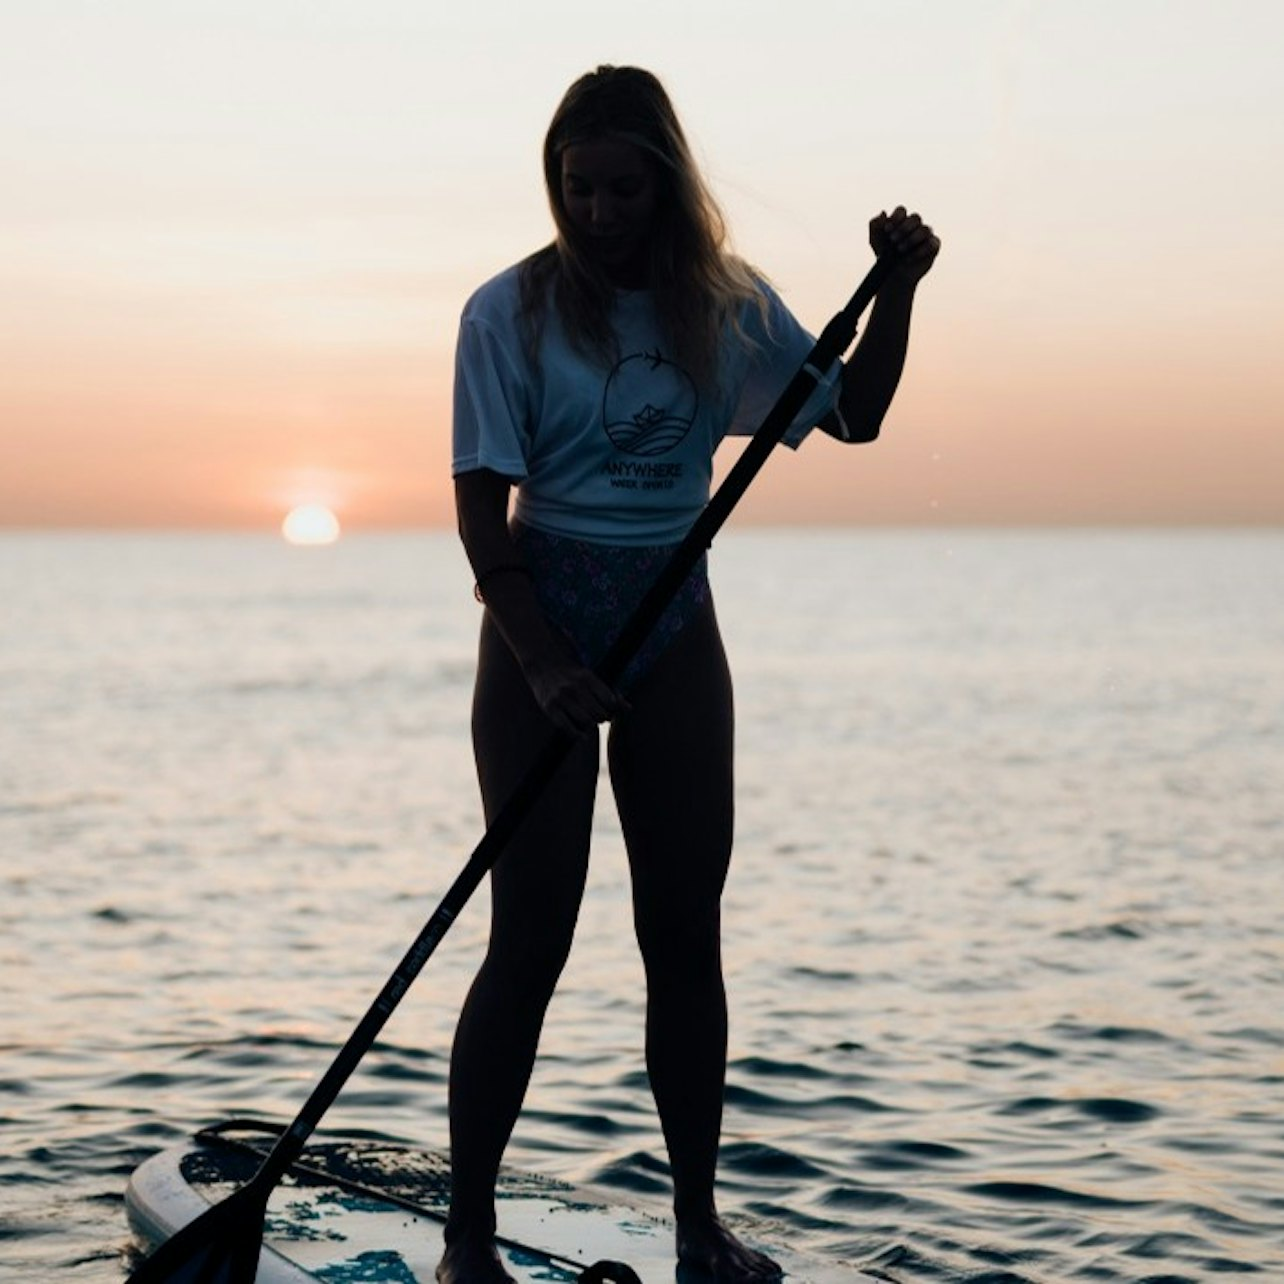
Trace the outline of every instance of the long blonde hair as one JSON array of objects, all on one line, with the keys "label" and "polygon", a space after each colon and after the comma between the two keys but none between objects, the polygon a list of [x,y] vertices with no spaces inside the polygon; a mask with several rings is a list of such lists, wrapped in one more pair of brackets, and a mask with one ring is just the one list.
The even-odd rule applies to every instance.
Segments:
[{"label": "long blonde hair", "polygon": [[572,345],[609,362],[617,356],[610,317],[614,294],[610,283],[584,247],[567,214],[562,199],[562,154],[569,145],[609,138],[637,145],[654,161],[658,186],[655,221],[649,241],[649,278],[661,324],[674,350],[673,357],[703,386],[716,378],[719,345],[727,325],[739,336],[738,314],[745,303],[754,303],[766,319],[766,300],[754,270],[727,249],[727,225],[695,162],[668,95],[657,77],[641,68],[603,65],[572,83],[555,112],[544,141],[543,164],[547,194],[556,230],[555,240],[523,262],[520,273],[522,313],[529,344],[536,349],[549,294]]}]

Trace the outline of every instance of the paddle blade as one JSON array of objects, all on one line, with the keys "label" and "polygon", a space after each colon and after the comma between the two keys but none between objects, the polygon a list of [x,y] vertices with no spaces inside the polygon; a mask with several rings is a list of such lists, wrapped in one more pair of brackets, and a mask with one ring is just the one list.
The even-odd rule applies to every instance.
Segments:
[{"label": "paddle blade", "polygon": [[269,1188],[260,1189],[252,1182],[183,1227],[164,1243],[130,1275],[127,1284],[252,1284],[257,1272]]}]

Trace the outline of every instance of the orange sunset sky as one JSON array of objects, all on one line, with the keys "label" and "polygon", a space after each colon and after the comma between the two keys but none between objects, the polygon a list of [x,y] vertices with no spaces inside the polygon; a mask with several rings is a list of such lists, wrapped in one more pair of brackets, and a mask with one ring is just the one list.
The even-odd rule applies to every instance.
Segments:
[{"label": "orange sunset sky", "polygon": [[449,387],[458,310],[473,287],[549,237],[538,158],[543,130],[566,84],[598,61],[642,63],[665,79],[744,253],[771,276],[797,314],[816,330],[843,302],[870,262],[864,223],[898,201],[922,211],[944,238],[943,257],[921,291],[907,376],[879,444],[847,451],[824,439],[772,462],[737,520],[840,523],[1280,523],[1284,514],[1284,89],[1284,5],[1271,0],[952,0],[603,4],[563,0],[520,6],[317,0],[66,0],[9,9],[0,72],[4,199],[0,206],[0,524],[12,527],[275,527],[291,504],[323,501],[352,529],[449,524]]}]

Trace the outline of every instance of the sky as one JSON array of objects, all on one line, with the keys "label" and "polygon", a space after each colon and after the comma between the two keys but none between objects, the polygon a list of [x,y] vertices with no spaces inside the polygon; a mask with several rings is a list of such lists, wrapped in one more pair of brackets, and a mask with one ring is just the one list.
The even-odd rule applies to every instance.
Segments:
[{"label": "sky", "polygon": [[848,448],[821,438],[773,459],[736,516],[743,522],[844,524],[1278,524],[1284,516],[1284,208],[1284,5],[1274,0],[867,0],[653,0],[645,6],[550,0],[447,6],[434,0],[0,0],[5,36],[0,72],[0,526],[270,529],[296,503],[330,504],[349,530],[452,525],[448,429],[458,311],[475,286],[550,238],[538,153],[548,120],[567,84],[599,62],[643,64],[664,79],[742,253],[770,276],[798,317],[815,331],[843,304],[871,261],[865,225],[880,210],[903,202],[934,225],[945,248],[917,298],[907,373],[878,443]]}]

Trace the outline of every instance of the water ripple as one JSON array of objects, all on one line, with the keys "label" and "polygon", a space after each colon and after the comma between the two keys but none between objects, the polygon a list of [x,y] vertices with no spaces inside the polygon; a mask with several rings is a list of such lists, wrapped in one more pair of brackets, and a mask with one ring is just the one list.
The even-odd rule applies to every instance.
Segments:
[{"label": "water ripple", "polygon": [[[1274,535],[758,534],[718,550],[719,611],[738,669],[739,836],[725,903],[725,959],[733,1018],[719,1201],[758,1234],[873,1268],[899,1284],[1201,1284],[1227,1274],[1284,1280],[1284,1077],[1278,894],[1284,847],[1277,781],[1283,778],[1284,537]],[[467,598],[454,540],[382,539],[330,559],[284,559],[254,540],[0,541],[2,945],[4,1267],[21,1279],[120,1284],[129,1245],[120,1198],[128,1172],[150,1152],[228,1114],[290,1119],[477,840],[481,817],[466,735],[476,616],[439,605]],[[631,934],[627,864],[605,785],[579,933],[507,1159],[665,1212],[672,1190],[644,1061],[644,981]],[[476,898],[366,1058],[324,1124],[420,1145],[444,1146],[450,1032],[487,938],[484,897]]]}]

